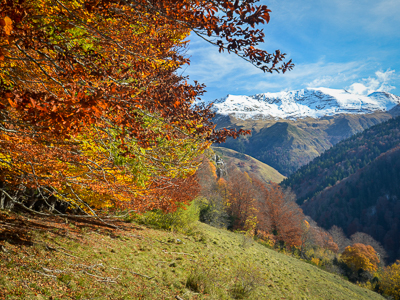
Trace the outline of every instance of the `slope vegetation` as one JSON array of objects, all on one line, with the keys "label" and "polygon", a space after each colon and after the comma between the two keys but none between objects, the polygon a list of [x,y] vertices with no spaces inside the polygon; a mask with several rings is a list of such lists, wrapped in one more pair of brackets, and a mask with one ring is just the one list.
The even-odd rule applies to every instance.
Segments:
[{"label": "slope vegetation", "polygon": [[326,272],[314,266],[268,249],[261,245],[247,241],[242,235],[218,229],[199,223],[197,229],[188,235],[156,230],[128,223],[112,222],[121,229],[111,228],[91,222],[67,222],[60,218],[31,218],[33,216],[13,215],[0,212],[1,251],[0,278],[0,297],[7,299],[183,299],[226,299],[237,298],[241,296],[239,286],[249,287],[251,294],[250,299],[383,299],[380,295],[354,285],[338,276]]}]

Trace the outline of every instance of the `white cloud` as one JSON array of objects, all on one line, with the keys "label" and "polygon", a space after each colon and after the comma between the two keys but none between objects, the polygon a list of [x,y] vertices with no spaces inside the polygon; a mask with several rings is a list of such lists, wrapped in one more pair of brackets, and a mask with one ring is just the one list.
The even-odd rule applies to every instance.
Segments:
[{"label": "white cloud", "polygon": [[363,95],[367,95],[373,92],[378,91],[389,92],[397,87],[391,85],[391,83],[399,77],[395,72],[395,70],[388,69],[386,72],[380,71],[375,72],[375,77],[369,77],[361,80],[361,82],[357,82],[352,84],[348,87],[348,90],[353,93]]},{"label": "white cloud", "polygon": [[[187,53],[191,58],[191,65],[184,70],[184,74],[189,75],[191,80],[196,80],[205,84],[208,92],[203,96],[207,100],[213,100],[229,94],[240,95],[252,95],[258,93],[299,89],[310,87],[347,88],[357,94],[367,94],[373,91],[390,91],[395,90],[400,78],[393,69],[398,69],[398,62],[392,54],[390,63],[383,63],[382,57],[389,55],[384,48],[375,53],[362,53],[349,57],[343,55],[347,53],[353,53],[348,49],[333,50],[341,53],[340,57],[336,59],[336,62],[332,62],[332,53],[319,48],[313,52],[297,52],[288,56],[296,62],[295,69],[284,74],[275,74],[264,73],[247,62],[233,54],[223,53],[218,53],[218,48],[205,43],[195,36],[190,36],[191,42]],[[375,71],[382,68],[392,68],[385,71]],[[340,3],[343,0],[332,0]],[[352,4],[354,0],[349,0]]]},{"label": "white cloud", "polygon": [[323,59],[315,63],[301,64],[296,65],[294,70],[283,75],[277,74],[271,76],[262,81],[260,80],[247,83],[246,87],[249,89],[261,89],[265,88],[264,92],[270,91],[271,92],[285,90],[299,89],[307,87],[342,87],[346,85],[348,81],[354,81],[360,75],[357,75],[366,68],[366,64],[359,62],[335,63],[326,63]]}]

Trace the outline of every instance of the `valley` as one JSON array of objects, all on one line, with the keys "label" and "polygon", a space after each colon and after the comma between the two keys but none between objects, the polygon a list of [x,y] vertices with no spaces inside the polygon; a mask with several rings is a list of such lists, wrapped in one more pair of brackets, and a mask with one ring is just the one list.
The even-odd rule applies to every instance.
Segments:
[{"label": "valley", "polygon": [[[287,178],[280,183],[282,187],[291,189],[303,211],[327,231],[333,226],[339,226],[348,237],[357,232],[364,232],[380,242],[388,254],[388,261],[392,262],[400,257],[400,246],[397,238],[400,233],[399,221],[400,177],[397,164],[399,159],[400,131],[399,105],[388,106],[388,110],[380,109],[367,113],[359,111],[351,113],[340,113],[313,118],[309,116],[295,119],[291,116],[278,119],[270,117],[254,117],[254,111],[249,109],[251,114],[223,112],[221,101],[216,108],[218,115],[214,118],[218,128],[252,129],[252,135],[227,140],[222,146],[253,157],[274,168]],[[314,103],[309,97],[304,102],[297,99],[303,106],[306,101]],[[275,105],[279,100],[268,101]],[[385,97],[396,98],[385,93]],[[287,99],[279,99],[283,104]],[[239,158],[241,154],[235,154]]]}]

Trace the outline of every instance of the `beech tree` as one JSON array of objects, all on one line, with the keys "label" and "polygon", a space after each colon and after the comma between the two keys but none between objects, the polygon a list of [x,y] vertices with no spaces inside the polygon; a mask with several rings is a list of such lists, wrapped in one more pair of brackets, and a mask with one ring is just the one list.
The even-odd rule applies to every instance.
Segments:
[{"label": "beech tree", "polygon": [[375,272],[378,268],[378,264],[380,261],[373,247],[369,245],[365,245],[360,243],[356,243],[351,246],[346,247],[345,251],[342,254],[341,258],[352,270],[356,272],[360,269],[370,272]]},{"label": "beech tree", "polygon": [[[196,189],[196,185],[190,177],[198,166],[193,159],[213,143],[223,141],[229,136],[236,137],[245,131],[225,130],[216,131],[211,119],[213,115],[209,107],[195,107],[192,102],[204,92],[204,86],[197,83],[191,85],[175,71],[190,61],[183,54],[188,43],[185,39],[191,32],[216,45],[219,50],[236,54],[265,72],[285,72],[293,67],[292,61],[284,62],[285,55],[278,50],[271,54],[256,47],[264,39],[264,33],[255,26],[269,21],[270,10],[264,5],[256,5],[256,0],[237,1],[217,0],[200,1],[98,0],[78,1],[56,0],[5,0],[0,9],[0,157],[2,192],[13,202],[22,203],[21,192],[34,189],[37,194],[54,196],[65,201],[87,213],[94,213],[94,208],[130,207],[140,211],[156,208],[174,209],[174,202],[187,202]],[[187,187],[188,193],[179,193],[183,187]]]},{"label": "beech tree", "polygon": [[275,243],[276,241],[284,243],[289,248],[293,246],[298,246],[301,244],[302,228],[302,223],[305,218],[301,210],[293,200],[292,195],[282,190],[278,184],[270,182],[268,185],[254,177],[249,176],[246,172],[242,173],[232,169],[227,171],[229,175],[228,184],[228,193],[226,196],[226,203],[228,214],[233,218],[233,228],[250,232],[261,237],[273,238]]},{"label": "beech tree", "polygon": [[302,223],[305,217],[300,209],[295,202],[291,201],[291,198],[286,198],[284,191],[280,188],[278,184],[271,182],[268,187],[264,187],[266,196],[264,200],[258,203],[259,210],[259,214],[268,215],[269,219],[269,231],[276,235],[276,239],[285,243],[287,247],[298,246],[301,244],[302,228]]},{"label": "beech tree", "polygon": [[378,288],[380,293],[391,297],[396,300],[400,300],[400,261],[398,260],[390,266],[385,267],[379,276],[379,288]]},{"label": "beech tree", "polygon": [[242,173],[238,171],[230,175],[228,182],[228,193],[226,196],[226,205],[228,213],[233,218],[233,223],[232,225],[233,229],[246,231],[254,235],[254,231],[258,222],[257,215],[257,190],[255,189],[254,178],[251,178],[246,172]]},{"label": "beech tree", "polygon": [[384,263],[384,259],[388,257],[387,253],[381,244],[377,241],[371,236],[365,233],[361,232],[357,232],[350,236],[350,239],[352,243],[352,244],[359,243],[372,246],[377,253],[378,256],[382,264]]}]

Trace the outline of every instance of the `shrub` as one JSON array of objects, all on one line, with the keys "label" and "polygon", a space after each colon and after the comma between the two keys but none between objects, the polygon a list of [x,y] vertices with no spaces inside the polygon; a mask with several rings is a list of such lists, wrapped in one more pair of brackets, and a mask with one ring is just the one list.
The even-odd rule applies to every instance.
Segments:
[{"label": "shrub", "polygon": [[203,197],[198,197],[195,201],[199,208],[200,212],[199,218],[201,222],[208,224],[214,227],[221,228],[226,228],[229,226],[230,222],[229,216],[227,212],[223,203],[223,199],[218,195],[214,195],[213,197],[208,199]]},{"label": "shrub", "polygon": [[251,247],[254,243],[253,235],[252,237],[248,232],[244,232],[243,234],[242,232],[242,238],[241,247],[243,248],[247,248]]},{"label": "shrub", "polygon": [[392,265],[385,268],[381,274],[379,284],[379,291],[384,295],[392,297],[395,300],[400,300],[400,261],[398,260],[397,262]]},{"label": "shrub", "polygon": [[160,210],[155,210],[147,212],[141,215],[136,215],[135,218],[138,223],[146,225],[150,225],[156,228],[187,233],[193,230],[197,221],[199,220],[199,209],[194,200],[189,206],[182,205],[175,212],[171,213],[165,213]]},{"label": "shrub", "polygon": [[259,268],[255,265],[248,265],[240,264],[236,270],[235,275],[234,283],[230,289],[230,293],[233,299],[249,299],[257,287],[263,285],[264,281],[264,277]]},{"label": "shrub", "polygon": [[206,257],[199,257],[198,263],[188,276],[185,286],[193,292],[198,293],[207,294],[211,296],[211,299],[227,299],[226,291],[224,287],[224,274],[221,273],[221,265],[219,265],[220,261],[215,262]]},{"label": "shrub", "polygon": [[211,292],[211,284],[210,280],[208,276],[202,269],[198,268],[195,268],[190,274],[187,279],[186,283],[186,287],[192,291],[198,293],[202,293],[207,294]]}]

